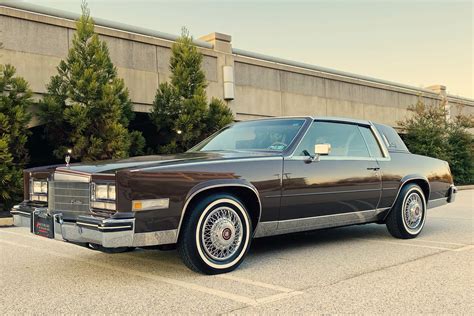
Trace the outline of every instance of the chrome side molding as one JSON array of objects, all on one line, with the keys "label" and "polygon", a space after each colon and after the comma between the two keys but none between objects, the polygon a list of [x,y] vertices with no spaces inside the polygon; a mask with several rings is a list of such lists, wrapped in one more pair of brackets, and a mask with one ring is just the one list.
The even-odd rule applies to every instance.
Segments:
[{"label": "chrome side molding", "polygon": [[259,223],[255,234],[255,238],[277,235],[326,228],[356,224],[375,222],[378,218],[380,210],[375,209],[363,211],[310,217],[279,221],[263,222]]}]

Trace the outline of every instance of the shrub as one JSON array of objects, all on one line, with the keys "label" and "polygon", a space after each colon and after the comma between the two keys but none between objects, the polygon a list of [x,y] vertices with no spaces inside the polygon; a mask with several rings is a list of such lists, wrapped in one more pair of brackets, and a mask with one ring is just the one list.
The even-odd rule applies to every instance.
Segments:
[{"label": "shrub", "polygon": [[412,153],[428,156],[448,161],[456,184],[470,184],[474,183],[474,166],[473,162],[474,158],[474,151],[473,136],[468,129],[474,127],[472,116],[459,115],[452,120],[446,120],[445,102],[441,102],[436,105],[426,105],[420,97],[418,102],[408,109],[413,113],[404,120],[398,123],[405,131],[404,139],[405,143]]},{"label": "shrub", "polygon": [[29,135],[28,124],[31,118],[28,109],[32,102],[32,93],[27,83],[23,78],[14,76],[16,71],[14,67],[10,65],[0,65],[0,209],[8,210],[13,203],[21,201],[23,191],[22,170],[25,166],[28,160],[28,153],[25,146]]}]

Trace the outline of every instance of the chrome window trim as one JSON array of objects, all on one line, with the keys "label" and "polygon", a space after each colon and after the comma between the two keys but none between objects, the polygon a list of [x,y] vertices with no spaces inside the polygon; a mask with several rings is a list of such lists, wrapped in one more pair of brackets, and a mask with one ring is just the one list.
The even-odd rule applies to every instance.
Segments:
[{"label": "chrome window trim", "polygon": [[[377,159],[373,157],[359,157],[353,156],[355,157],[349,156],[320,156],[319,161],[370,161],[377,161]],[[300,160],[302,161],[307,160],[308,157],[304,156],[293,156],[291,157],[286,157],[285,161],[286,160]],[[313,162],[316,163],[318,162]]]},{"label": "chrome window trim", "polygon": [[384,156],[383,158],[379,158],[379,160],[391,160],[391,158],[387,147],[383,141],[381,136],[380,134],[373,123],[371,122],[369,122],[370,129],[371,129],[381,149]]},{"label": "chrome window trim", "polygon": [[[376,158],[371,155],[368,149],[370,157],[362,157],[340,156],[321,156],[319,160],[357,160],[380,161],[387,161],[391,160],[388,149],[382,141],[381,137],[377,130],[371,121],[362,121],[346,119],[338,118],[312,118],[312,121],[306,129],[303,135],[300,139],[298,143],[295,147],[292,153],[287,156],[287,158],[297,160],[304,160],[308,157],[296,155],[296,151],[303,140],[304,139],[314,123],[318,121],[326,122],[330,122],[342,124],[362,125],[370,128],[375,137],[378,144],[382,151],[383,157]],[[362,136],[367,148],[368,148],[367,144],[363,135]],[[321,159],[323,158],[327,158],[331,157],[335,159]],[[304,159],[294,159],[297,157]]]},{"label": "chrome window trim", "polygon": [[[360,126],[359,124],[359,129],[363,138],[367,148],[370,156],[375,158],[376,159],[384,158],[386,157],[384,152],[377,138],[375,137],[374,132],[371,125],[367,126]],[[380,153],[383,156],[381,157],[377,157],[373,155],[372,154],[367,140],[366,135],[365,137],[363,132],[362,134],[362,128],[368,128],[374,138],[376,143],[378,146]]]},{"label": "chrome window trim", "polygon": [[313,117],[312,120],[304,132],[302,136],[299,140],[297,144],[296,144],[294,149],[292,153],[288,155],[289,158],[296,157],[305,157],[303,156],[297,156],[295,155],[296,151],[303,140],[306,136],[315,121],[315,120]]},{"label": "chrome window trim", "polygon": [[[295,120],[300,120],[303,122],[298,130],[295,134],[291,141],[287,145],[287,147],[280,151],[276,150],[272,151],[272,149],[266,152],[273,152],[278,154],[282,154],[286,152],[293,144],[295,140],[301,132],[308,120],[308,117],[296,116],[289,116],[287,117],[272,117],[264,119],[246,120],[232,123],[222,128],[197,144],[185,152],[209,152],[207,151],[196,150],[201,144],[205,142],[209,139],[214,137],[218,134],[236,124],[243,122],[267,121],[272,121]],[[249,149],[245,151],[253,152]],[[256,150],[259,151],[264,151],[262,150]]]}]

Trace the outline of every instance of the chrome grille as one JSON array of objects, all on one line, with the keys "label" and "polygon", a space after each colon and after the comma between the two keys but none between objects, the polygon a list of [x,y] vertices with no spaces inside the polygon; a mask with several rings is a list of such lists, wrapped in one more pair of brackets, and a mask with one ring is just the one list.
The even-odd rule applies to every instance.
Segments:
[{"label": "chrome grille", "polygon": [[83,212],[85,213],[90,210],[90,183],[86,182],[77,182],[55,181],[50,181],[48,191],[48,201],[49,209],[53,211]]}]

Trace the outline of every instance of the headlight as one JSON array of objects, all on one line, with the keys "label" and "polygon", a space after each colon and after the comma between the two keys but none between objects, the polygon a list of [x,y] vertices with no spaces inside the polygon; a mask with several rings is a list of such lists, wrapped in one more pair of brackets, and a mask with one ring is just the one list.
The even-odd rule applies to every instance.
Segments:
[{"label": "headlight", "polygon": [[48,192],[48,184],[47,180],[31,180],[30,183],[30,200],[33,201],[47,202],[48,200],[47,194]]},{"label": "headlight", "polygon": [[108,196],[108,186],[106,185],[96,185],[95,196],[97,201],[98,200],[105,200],[109,199]]},{"label": "headlight", "polygon": [[108,194],[108,199],[113,200],[117,199],[116,198],[116,193],[115,189],[116,191],[115,185],[108,185],[108,189],[107,196]]},{"label": "headlight", "polygon": [[32,189],[33,187],[32,193],[40,193],[47,194],[48,183],[45,181],[33,180],[32,183]]},{"label": "headlight", "polygon": [[94,208],[100,209],[115,210],[116,208],[115,202],[116,196],[115,192],[116,188],[115,184],[100,184],[92,183],[91,194],[91,207]]}]

